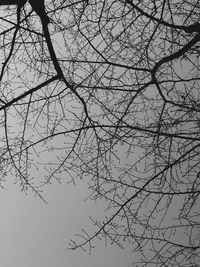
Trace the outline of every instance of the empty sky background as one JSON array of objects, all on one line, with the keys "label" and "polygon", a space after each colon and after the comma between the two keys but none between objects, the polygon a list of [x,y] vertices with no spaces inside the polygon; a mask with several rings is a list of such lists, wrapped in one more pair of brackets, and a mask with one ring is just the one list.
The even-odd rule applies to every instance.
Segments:
[{"label": "empty sky background", "polygon": [[68,251],[68,244],[71,238],[72,240],[76,233],[80,233],[82,228],[93,231],[88,216],[98,216],[100,219],[103,208],[103,203],[83,202],[88,194],[87,189],[87,181],[81,181],[75,186],[64,181],[60,184],[55,184],[46,188],[44,192],[45,199],[49,202],[47,205],[31,194],[27,195],[20,191],[19,185],[14,185],[10,176],[7,181],[5,184],[5,190],[0,188],[0,210],[1,214],[0,231],[0,266],[5,267],[55,267],[94,267],[107,266],[112,267],[131,266],[134,259],[133,255],[130,251],[117,248],[109,245],[106,248],[103,241],[95,243],[96,247],[90,255],[86,252],[80,250],[74,251]]}]

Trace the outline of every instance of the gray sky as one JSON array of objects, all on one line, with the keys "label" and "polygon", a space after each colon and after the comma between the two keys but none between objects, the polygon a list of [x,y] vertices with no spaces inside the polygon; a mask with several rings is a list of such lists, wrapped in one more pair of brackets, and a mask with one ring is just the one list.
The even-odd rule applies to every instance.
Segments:
[{"label": "gray sky", "polygon": [[80,232],[82,228],[90,229],[88,215],[100,215],[101,207],[90,202],[84,202],[87,192],[86,181],[82,180],[77,186],[64,182],[61,184],[55,184],[47,188],[44,193],[45,197],[48,202],[48,205],[45,204],[31,194],[26,196],[22,191],[21,193],[18,185],[13,185],[12,181],[5,184],[6,190],[0,189],[0,207],[1,213],[0,234],[1,238],[0,245],[0,266],[7,267],[48,267],[52,267],[56,266],[61,267],[80,267],[107,266],[112,267],[131,266],[134,260],[133,255],[130,251],[122,250],[112,246],[104,247],[104,242],[96,242],[96,249],[92,251],[91,255],[80,250],[76,251],[71,251],[67,250],[70,239],[73,239],[75,234]]},{"label": "gray sky", "polygon": [[[11,177],[6,177],[7,181],[4,185],[6,190],[0,189],[0,209],[1,213],[0,230],[0,266],[5,267],[69,267],[80,267],[107,266],[112,267],[131,266],[133,261],[133,254],[129,251],[122,250],[118,248],[109,246],[105,247],[103,241],[96,242],[96,249],[92,251],[91,255],[80,250],[72,251],[67,250],[68,244],[83,228],[92,231],[91,225],[88,217],[91,216],[95,217],[95,215],[101,218],[103,208],[102,205],[83,201],[88,196],[87,189],[87,183],[84,179],[74,186],[63,181],[63,184],[55,184],[45,189],[44,194],[45,198],[48,202],[48,205],[44,204],[41,200],[33,196],[31,193],[26,196],[20,189],[19,185],[14,185]],[[58,36],[59,42],[59,50],[62,45],[62,41]],[[15,128],[14,121],[9,121]]]}]

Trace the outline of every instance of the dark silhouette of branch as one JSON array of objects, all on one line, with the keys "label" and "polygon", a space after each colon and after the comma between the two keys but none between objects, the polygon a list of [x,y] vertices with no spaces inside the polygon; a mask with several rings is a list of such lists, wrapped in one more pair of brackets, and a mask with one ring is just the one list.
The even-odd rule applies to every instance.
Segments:
[{"label": "dark silhouette of branch", "polygon": [[43,23],[48,24],[50,21],[45,10],[44,0],[29,0],[29,2],[31,6],[36,13],[40,18]]}]

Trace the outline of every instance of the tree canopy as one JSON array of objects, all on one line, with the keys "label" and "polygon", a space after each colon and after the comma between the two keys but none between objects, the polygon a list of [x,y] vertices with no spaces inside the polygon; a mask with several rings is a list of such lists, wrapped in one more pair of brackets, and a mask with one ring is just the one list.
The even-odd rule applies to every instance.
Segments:
[{"label": "tree canopy", "polygon": [[102,0],[96,1],[88,0],[48,0],[39,2],[11,0],[8,4],[0,0],[0,56],[1,60],[0,81],[0,122],[1,126],[0,145],[0,153],[1,187],[8,176],[13,175],[23,191],[27,193],[32,192],[43,199],[42,192],[46,185],[62,180],[63,175],[70,182],[76,183],[81,179],[89,179],[89,197],[91,201],[106,201],[107,205],[104,218],[100,221],[90,219],[96,229],[94,233],[82,232],[77,240],[70,243],[71,249],[92,249],[96,239],[101,238],[107,242],[133,251],[136,266],[197,266],[200,262],[200,212],[199,208],[200,178],[200,83],[199,68],[200,42],[200,1],[158,0]]}]

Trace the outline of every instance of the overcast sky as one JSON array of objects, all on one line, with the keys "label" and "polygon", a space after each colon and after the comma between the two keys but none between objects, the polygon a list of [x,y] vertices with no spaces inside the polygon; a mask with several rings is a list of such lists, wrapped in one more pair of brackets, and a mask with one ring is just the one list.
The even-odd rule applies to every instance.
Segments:
[{"label": "overcast sky", "polygon": [[84,199],[87,195],[86,181],[81,181],[76,187],[65,182],[51,186],[46,189],[44,194],[49,205],[45,204],[31,194],[27,196],[19,189],[18,185],[13,185],[12,181],[5,183],[6,190],[0,189],[0,207],[1,213],[0,234],[1,238],[0,245],[0,266],[7,267],[55,267],[53,266],[62,267],[99,267],[114,267],[131,266],[134,259],[132,253],[128,251],[109,246],[105,248],[103,242],[96,242],[96,249],[89,256],[88,252],[76,251],[71,251],[67,250],[69,241],[76,233],[80,233],[82,228],[90,229],[88,215],[100,215],[101,209],[100,204],[95,205],[90,202],[84,202]]},{"label": "overcast sky", "polygon": [[[75,186],[71,184],[67,184],[63,177],[63,184],[55,184],[46,188],[44,192],[44,196],[48,203],[48,205],[44,203],[39,199],[35,197],[31,193],[26,196],[20,189],[19,185],[13,183],[12,177],[6,177],[5,190],[0,188],[0,219],[0,267],[64,267],[103,267],[112,267],[131,266],[134,260],[131,252],[114,247],[109,246],[105,247],[103,241],[96,243],[96,249],[92,251],[91,255],[80,250],[72,251],[68,250],[70,240],[84,228],[92,231],[90,222],[88,216],[97,216],[102,217],[103,204],[93,204],[90,202],[83,202],[88,195],[87,188],[87,181],[83,180]],[[61,39],[59,44],[61,47]]]}]

